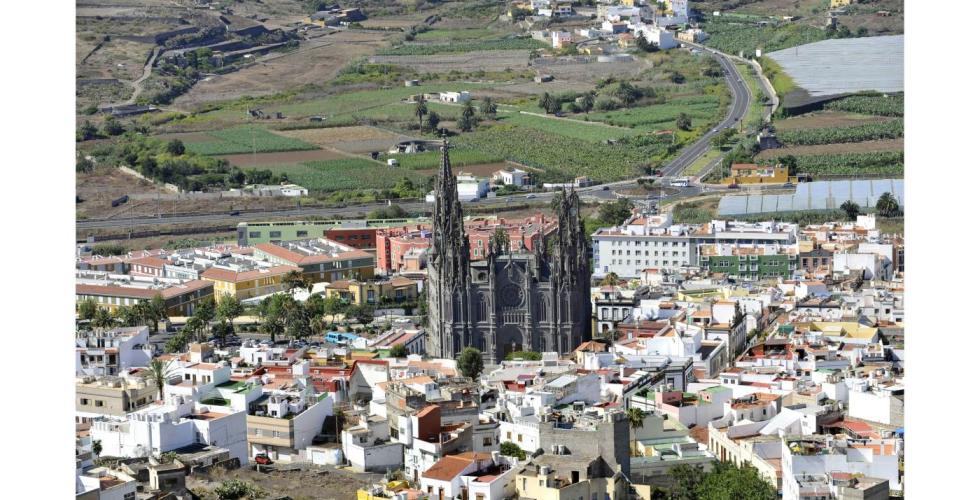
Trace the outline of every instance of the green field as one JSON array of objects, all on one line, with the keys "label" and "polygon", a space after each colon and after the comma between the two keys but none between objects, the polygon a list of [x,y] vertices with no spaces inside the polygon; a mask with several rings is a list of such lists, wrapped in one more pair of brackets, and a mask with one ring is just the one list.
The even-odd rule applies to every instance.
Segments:
[{"label": "green field", "polygon": [[402,178],[407,177],[416,183],[425,177],[411,170],[390,167],[367,159],[341,159],[335,160],[308,162],[296,164],[272,165],[260,166],[259,169],[270,169],[274,174],[286,173],[290,181],[301,185],[313,191],[325,192],[343,190],[380,189],[392,188]]},{"label": "green field", "polygon": [[[383,159],[393,158],[399,160],[399,168],[411,170],[426,170],[438,168],[441,164],[441,151],[426,151],[421,153],[392,154],[384,155]],[[462,148],[451,148],[451,162],[454,167],[492,163],[503,161],[503,156],[491,153]]]},{"label": "green field", "polygon": [[439,41],[443,42],[453,40],[472,40],[494,38],[498,36],[495,32],[482,28],[473,28],[469,29],[434,29],[421,33],[417,34],[415,39],[418,41]]},{"label": "green field", "polygon": [[[267,112],[281,112],[288,116],[301,116],[324,115],[329,121],[347,119],[356,116],[372,117],[385,116],[404,118],[411,116],[413,109],[412,104],[403,104],[399,102],[418,94],[445,91],[477,90],[491,87],[493,84],[447,83],[435,85],[423,85],[416,87],[394,87],[387,89],[374,90],[344,93],[306,101],[275,106],[269,106]],[[441,115],[450,113],[459,108],[429,101],[428,107],[435,110]]]},{"label": "green field", "polygon": [[[894,175],[900,177],[904,174],[904,153],[899,151],[884,151],[880,152],[832,154],[822,155],[802,155],[796,157],[799,173],[807,173],[819,177],[825,175],[852,175],[856,176],[873,174],[878,175]],[[766,164],[774,164],[779,160],[774,158],[758,162]]]},{"label": "green field", "polygon": [[708,33],[709,37],[704,44],[708,46],[735,55],[743,51],[746,57],[754,55],[756,48],[762,48],[765,53],[814,42],[820,41],[826,38],[825,32],[818,28],[801,23],[771,23],[766,26],[760,26],[756,24],[757,19],[735,18],[731,16],[722,16],[718,18],[710,17],[701,26],[704,31]]},{"label": "green field", "polygon": [[204,155],[219,155],[258,152],[258,153],[309,150],[318,149],[318,147],[300,140],[281,136],[258,127],[243,126],[207,132],[214,140],[189,143],[185,144],[186,151]]},{"label": "green field", "polygon": [[502,124],[458,137],[456,143],[463,147],[501,156],[505,159],[543,170],[540,179],[545,182],[567,181],[577,176],[586,176],[599,181],[621,180],[643,174],[643,168],[664,156],[670,145],[670,139],[656,136],[637,136],[624,139],[615,144],[585,141],[558,134],[521,126]]},{"label": "green field", "polygon": [[496,39],[454,41],[450,43],[414,43],[410,42],[396,47],[380,50],[377,55],[429,55],[453,53],[462,53],[484,51],[507,50],[530,50],[549,47],[543,42],[529,38],[502,38]]},{"label": "green field", "polygon": [[899,138],[903,137],[904,127],[901,118],[889,121],[848,127],[841,127],[802,129],[777,132],[780,141],[786,144],[801,145],[811,145],[862,142],[874,140]]},{"label": "green field", "polygon": [[541,131],[557,134],[571,138],[594,142],[600,142],[635,135],[640,132],[622,128],[617,128],[599,124],[578,123],[571,119],[547,118],[524,114],[510,113],[500,117],[501,123],[513,124],[531,128]]},{"label": "green field", "polygon": [[[712,94],[680,98],[666,104],[657,104],[626,109],[618,109],[613,111],[592,113],[587,116],[590,121],[599,121],[613,125],[652,131],[676,128],[676,119],[680,113],[685,113],[692,119],[692,128],[697,128],[716,121],[721,108],[720,99]],[[584,119],[586,115],[576,115],[575,119]]]}]

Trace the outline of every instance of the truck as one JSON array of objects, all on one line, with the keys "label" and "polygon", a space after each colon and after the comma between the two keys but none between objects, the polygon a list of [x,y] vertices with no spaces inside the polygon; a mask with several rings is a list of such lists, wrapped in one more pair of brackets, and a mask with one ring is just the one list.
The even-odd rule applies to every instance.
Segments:
[{"label": "truck", "polygon": [[674,178],[669,181],[669,185],[673,187],[689,187],[690,183],[688,178],[678,177],[679,178]]}]

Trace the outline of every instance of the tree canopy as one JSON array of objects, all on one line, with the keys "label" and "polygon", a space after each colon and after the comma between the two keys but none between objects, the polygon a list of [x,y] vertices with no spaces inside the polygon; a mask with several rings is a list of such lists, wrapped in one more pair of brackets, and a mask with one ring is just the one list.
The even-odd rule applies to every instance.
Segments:
[{"label": "tree canopy", "polygon": [[466,347],[459,355],[457,359],[457,367],[462,375],[473,379],[477,379],[484,368],[483,363],[482,352],[472,347]]}]

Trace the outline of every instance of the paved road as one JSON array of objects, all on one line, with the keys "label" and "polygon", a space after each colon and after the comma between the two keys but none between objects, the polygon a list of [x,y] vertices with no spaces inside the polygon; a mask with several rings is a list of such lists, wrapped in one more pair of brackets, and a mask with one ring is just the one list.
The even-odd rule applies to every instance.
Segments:
[{"label": "paved road", "polygon": [[662,168],[663,177],[676,176],[680,174],[710,149],[710,140],[724,129],[736,127],[742,119],[746,116],[752,97],[748,87],[727,55],[711,49],[699,47],[712,55],[722,66],[726,73],[725,79],[733,97],[727,116],[719,125],[693,143],[684,148],[678,156]]}]

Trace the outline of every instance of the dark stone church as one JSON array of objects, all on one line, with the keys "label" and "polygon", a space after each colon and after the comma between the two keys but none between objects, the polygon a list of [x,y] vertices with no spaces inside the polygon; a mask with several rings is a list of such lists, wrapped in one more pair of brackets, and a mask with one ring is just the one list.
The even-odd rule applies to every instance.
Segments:
[{"label": "dark stone church", "polygon": [[499,363],[511,351],[526,351],[567,353],[591,337],[590,273],[584,229],[579,213],[579,202],[576,193],[561,191],[557,196],[558,228],[546,243],[531,251],[525,248],[513,252],[505,247],[492,246],[485,261],[469,262],[470,251],[464,228],[461,204],[458,199],[456,181],[450,166],[448,146],[444,141],[442,148],[442,165],[436,181],[432,244],[428,256],[427,296],[429,321],[427,333],[427,354],[433,357],[452,358],[468,346],[483,351],[485,363]]}]

